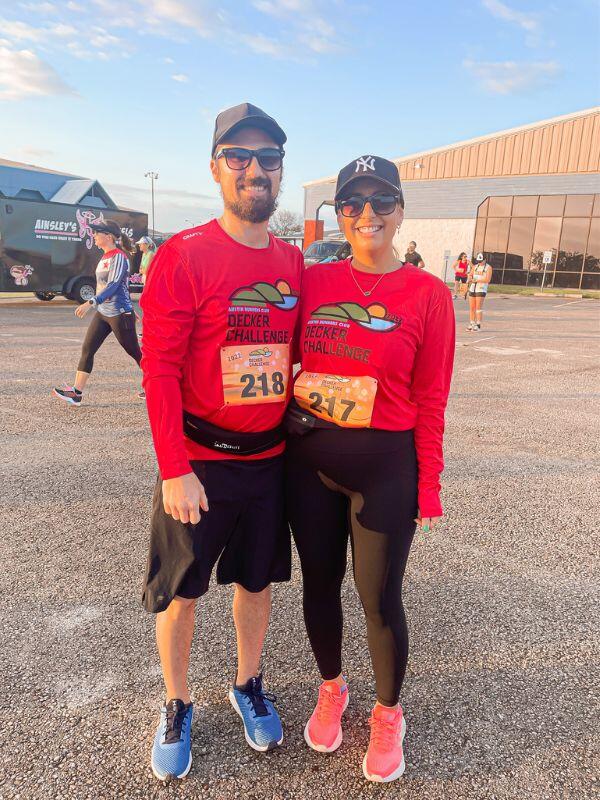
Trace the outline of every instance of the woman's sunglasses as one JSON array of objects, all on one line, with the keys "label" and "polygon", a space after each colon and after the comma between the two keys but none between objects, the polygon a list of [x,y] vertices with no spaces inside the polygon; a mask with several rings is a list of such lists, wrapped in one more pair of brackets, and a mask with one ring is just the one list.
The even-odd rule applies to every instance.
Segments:
[{"label": "woman's sunglasses", "polygon": [[359,217],[368,201],[374,213],[380,215],[389,215],[394,211],[400,199],[398,195],[380,193],[368,196],[356,195],[335,202],[336,211],[340,213],[345,217]]},{"label": "woman's sunglasses", "polygon": [[245,170],[250,164],[254,156],[263,170],[268,171],[275,171],[281,168],[284,154],[284,150],[272,147],[268,147],[255,150],[239,147],[222,148],[215,156],[215,160],[224,157],[228,167],[233,170]]}]

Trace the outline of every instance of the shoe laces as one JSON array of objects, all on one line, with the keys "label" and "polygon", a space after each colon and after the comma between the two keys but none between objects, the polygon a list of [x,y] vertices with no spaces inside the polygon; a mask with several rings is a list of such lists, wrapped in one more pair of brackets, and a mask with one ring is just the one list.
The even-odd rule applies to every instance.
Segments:
[{"label": "shoe laces", "polygon": [[165,743],[170,744],[180,741],[186,720],[187,710],[186,706],[181,701],[173,700],[166,707],[165,720],[164,739]]},{"label": "shoe laces", "polygon": [[399,726],[401,718],[398,716],[391,720],[386,720],[371,715],[369,722],[371,729],[371,742],[378,750],[390,751],[397,745],[398,741]]},{"label": "shoe laces", "polygon": [[319,696],[316,709],[316,716],[319,721],[326,723],[338,717],[343,701],[343,695],[337,695],[330,691],[322,685],[319,690]]},{"label": "shoe laces", "polygon": [[261,677],[254,677],[249,680],[243,692],[249,700],[255,717],[267,716],[271,713],[265,703],[265,699],[275,704],[277,697],[273,694],[263,690]]}]

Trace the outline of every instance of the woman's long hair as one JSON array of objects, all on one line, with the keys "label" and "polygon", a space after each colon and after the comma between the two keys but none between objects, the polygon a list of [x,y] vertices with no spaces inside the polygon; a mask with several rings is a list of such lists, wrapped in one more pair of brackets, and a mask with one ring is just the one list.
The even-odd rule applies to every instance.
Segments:
[{"label": "woman's long hair", "polygon": [[126,234],[122,232],[120,237],[115,241],[116,246],[130,256],[134,255],[136,252],[136,248],[130,238]]}]

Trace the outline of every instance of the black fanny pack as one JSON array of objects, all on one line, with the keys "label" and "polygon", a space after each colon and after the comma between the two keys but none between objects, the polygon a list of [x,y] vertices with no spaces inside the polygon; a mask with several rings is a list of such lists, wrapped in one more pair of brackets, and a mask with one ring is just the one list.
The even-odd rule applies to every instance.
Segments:
[{"label": "black fanny pack", "polygon": [[315,429],[335,429],[340,430],[340,426],[317,417],[301,408],[293,398],[284,417],[283,424],[288,434],[292,435],[301,436],[306,434]]},{"label": "black fanny pack", "polygon": [[226,430],[210,423],[184,410],[183,415],[183,426],[184,434],[193,441],[201,445],[217,451],[243,456],[254,455],[269,450],[282,442],[285,437],[285,431],[283,425],[261,432],[243,432]]}]

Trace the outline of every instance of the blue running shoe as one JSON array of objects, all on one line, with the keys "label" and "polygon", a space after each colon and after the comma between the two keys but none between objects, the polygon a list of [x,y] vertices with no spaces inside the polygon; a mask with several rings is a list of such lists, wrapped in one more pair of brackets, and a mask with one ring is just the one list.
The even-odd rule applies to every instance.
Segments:
[{"label": "blue running shoe", "polygon": [[174,699],[169,701],[167,705],[162,707],[160,720],[153,744],[151,763],[153,773],[159,780],[164,781],[170,777],[179,778],[185,777],[190,770],[192,762],[191,745],[191,727],[193,715],[193,703],[186,705],[179,699]]},{"label": "blue running shoe", "polygon": [[255,678],[251,678],[243,687],[233,686],[229,693],[229,698],[232,705],[242,719],[246,741],[253,749],[262,752],[272,750],[283,742],[283,733],[281,721],[273,704],[276,700],[275,696],[264,691],[262,685],[262,674]]}]

